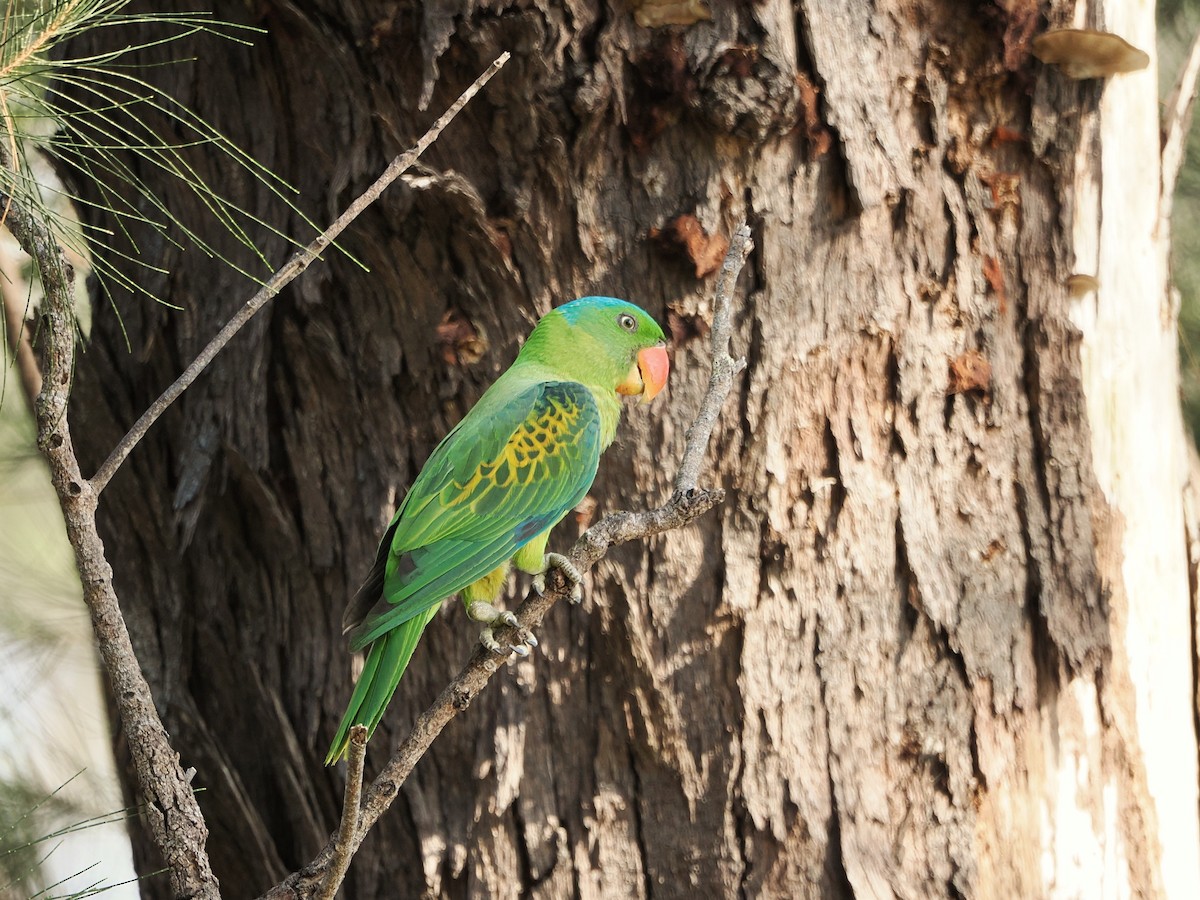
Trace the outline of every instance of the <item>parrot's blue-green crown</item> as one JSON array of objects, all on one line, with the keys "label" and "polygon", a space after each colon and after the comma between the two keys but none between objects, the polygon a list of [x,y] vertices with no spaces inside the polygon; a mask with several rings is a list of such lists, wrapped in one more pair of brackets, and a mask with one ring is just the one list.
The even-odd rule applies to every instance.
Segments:
[{"label": "parrot's blue-green crown", "polygon": [[557,308],[557,311],[573,324],[577,324],[589,311],[615,314],[623,312],[639,315],[652,322],[648,314],[635,304],[618,298],[603,296],[588,296],[571,301]]},{"label": "parrot's blue-green crown", "polygon": [[[648,341],[652,343],[665,340],[660,326],[647,312],[637,305],[618,298],[599,296],[588,296],[569,302],[559,307],[546,317],[559,313],[571,326],[581,326],[609,331],[615,323],[620,331],[640,342]],[[631,330],[621,324],[621,316],[630,316],[635,320],[636,328]]]}]

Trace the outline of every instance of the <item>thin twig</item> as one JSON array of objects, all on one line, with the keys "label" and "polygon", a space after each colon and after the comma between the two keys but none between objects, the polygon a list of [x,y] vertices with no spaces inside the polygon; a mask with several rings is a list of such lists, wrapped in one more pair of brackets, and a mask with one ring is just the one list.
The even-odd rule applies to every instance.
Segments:
[{"label": "thin twig", "polygon": [[344,794],[342,818],[335,841],[329,870],[318,894],[318,900],[333,900],[344,878],[353,854],[354,840],[358,830],[360,800],[361,796],[367,737],[367,728],[362,725],[355,725],[350,728],[349,737],[347,781]]},{"label": "thin twig", "polygon": [[712,367],[710,382],[696,417],[686,435],[685,450],[675,481],[675,492],[683,493],[695,488],[711,435],[722,406],[731,389],[733,376],[746,367],[745,357],[733,360],[728,352],[732,326],[731,300],[737,278],[752,248],[749,226],[743,223],[736,230],[722,265],[717,284],[711,331]]},{"label": "thin twig", "polygon": [[73,286],[69,266],[47,223],[28,213],[16,197],[0,196],[8,206],[7,227],[33,259],[44,290],[42,390],[36,402],[38,447],[49,466],[52,483],[59,500],[97,642],[130,751],[151,836],[169,868],[173,896],[215,900],[221,895],[205,849],[208,831],[192,789],[155,708],[123,620],[112,583],[112,570],[106,559],[95,519],[97,496],[79,470],[66,417],[74,355],[75,319]]},{"label": "thin twig", "polygon": [[1176,83],[1165,104],[1162,131],[1161,170],[1161,191],[1159,211],[1159,224],[1169,226],[1172,213],[1175,189],[1184,158],[1197,90],[1197,81],[1200,76],[1200,31],[1198,31],[1191,44],[1185,61],[1179,72]]},{"label": "thin twig", "polygon": [[350,223],[362,213],[394,180],[411,167],[464,107],[510,59],[510,53],[504,52],[482,73],[408,151],[395,158],[380,177],[340,215],[330,227],[305,248],[297,252],[226,324],[179,377],[153,402],[119,442],[91,479],[92,489],[97,495],[102,492],[120,466],[154,423],[197,378],[229,341],[247,322],[288,284],[307,269]]},{"label": "thin twig", "polygon": [[[410,732],[363,795],[359,828],[351,844],[355,852],[369,831],[396,798],[404,781],[450,720],[467,707],[506,660],[479,647],[460,672],[415,723]],[[580,536],[569,556],[580,572],[589,570],[615,545],[682,527],[719,504],[725,496],[722,489],[698,489],[677,477],[675,491],[663,507],[635,513],[620,511],[607,516]],[[709,409],[719,411],[732,387],[732,376],[744,366],[744,361],[735,362],[727,356],[731,321],[731,297],[737,277],[751,248],[750,231],[744,224],[737,229],[722,269],[712,331],[714,351],[713,372],[698,416],[686,435],[684,461],[703,460],[715,420],[704,423]],[[314,860],[271,889],[262,900],[298,900],[310,897],[320,888],[334,860],[339,834],[335,834]],[[515,612],[520,624],[516,629],[497,629],[496,639],[502,644],[516,638],[518,631],[537,628],[551,607],[570,593],[570,586],[559,571],[554,570],[544,596],[532,592]],[[692,479],[698,475],[698,461]]]}]

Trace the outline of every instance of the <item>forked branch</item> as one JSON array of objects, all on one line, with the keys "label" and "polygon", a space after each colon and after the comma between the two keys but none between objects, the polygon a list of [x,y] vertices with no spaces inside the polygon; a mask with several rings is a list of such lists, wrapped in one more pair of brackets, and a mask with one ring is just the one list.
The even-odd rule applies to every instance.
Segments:
[{"label": "forked branch", "polygon": [[[99,651],[133,761],[139,793],[152,838],[166,862],[173,895],[198,900],[217,900],[221,895],[206,852],[208,832],[191,785],[154,706],[151,693],[133,649],[112,582],[113,574],[95,523],[98,496],[124,460],[156,420],[186,390],[234,335],[289,282],[302,273],[371,202],[421,155],[463,107],[510,58],[505,52],[479,77],[410,150],[395,159],[380,178],[321,235],[286,264],[242,307],[187,369],[142,416],[119,443],[91,480],[82,477],[66,418],[75,350],[75,311],[70,268],[48,224],[28,210],[20,198],[0,192],[3,221],[33,260],[44,289],[43,384],[36,403],[38,446],[48,464],[74,554]],[[13,165],[9,152],[0,145],[0,165]]]},{"label": "forked branch", "polygon": [[[671,497],[659,508],[633,513],[620,511],[607,516],[580,536],[569,556],[581,572],[590,569],[615,545],[683,527],[721,502],[724,490],[696,488],[698,476],[719,411],[731,390],[734,375],[745,367],[745,359],[732,359],[728,351],[732,327],[732,296],[736,280],[752,247],[749,228],[743,223],[735,232],[718,281],[711,333],[713,360],[709,384],[694,422],[688,430],[683,458]],[[504,663],[504,659],[480,647],[460,672],[415,723],[409,736],[403,741],[364,794],[356,816],[359,824],[349,848],[354,853],[372,826],[391,805],[409,774],[450,720],[467,707]],[[327,898],[337,886],[330,874],[347,845],[338,838],[347,831],[344,813],[342,828],[334,834],[319,855],[309,864],[264,894],[264,900],[298,900],[320,894]],[[571,586],[557,569],[544,596],[531,593],[516,612],[521,629],[537,629],[552,606],[569,594]],[[516,637],[513,628],[495,635],[502,645]]]}]

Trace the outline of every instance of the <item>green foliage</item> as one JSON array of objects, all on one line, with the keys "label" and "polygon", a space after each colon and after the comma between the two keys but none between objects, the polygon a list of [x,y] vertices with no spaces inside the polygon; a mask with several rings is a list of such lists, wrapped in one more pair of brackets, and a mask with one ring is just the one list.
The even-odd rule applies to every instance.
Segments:
[{"label": "green foliage", "polygon": [[[89,818],[81,818],[82,813],[74,804],[62,797],[63,785],[48,794],[40,794],[19,783],[0,782],[0,898],[21,897],[31,900],[78,900],[99,895],[127,884],[105,884],[101,881],[87,881],[89,866],[58,881],[48,881],[43,872],[45,862],[55,851],[64,837],[102,825],[123,822],[136,812],[131,809],[121,809]],[[66,825],[57,825],[64,821],[71,821]]]},{"label": "green foliage", "polygon": [[26,888],[21,893],[28,896],[36,892],[41,881],[41,865],[43,853],[39,851],[39,839],[50,832],[50,823],[70,813],[69,804],[64,804],[57,795],[40,796],[27,784],[3,780],[0,784],[0,896],[18,896],[17,886]]},{"label": "green foliage", "polygon": [[[191,245],[231,265],[236,265],[178,217],[134,171],[128,161],[132,153],[201,203],[215,222],[260,260],[264,277],[272,269],[257,248],[254,235],[279,232],[218,192],[187,162],[186,149],[203,144],[216,149],[230,166],[242,170],[286,200],[294,191],[194,113],[140,76],[153,54],[154,64],[163,64],[161,48],[202,32],[242,43],[257,29],[215,21],[207,13],[127,13],[131,0],[5,0],[4,20],[0,24],[0,159],[0,191],[19,200],[50,224],[64,246],[86,258],[93,247],[104,246],[107,252],[90,254],[105,291],[117,284],[134,293],[146,289],[110,261],[121,255],[151,269],[158,268],[141,256],[129,230],[132,223],[146,223],[175,246]],[[117,43],[118,50],[90,55],[76,54],[71,39],[89,31],[132,27],[140,34],[152,33],[156,36],[138,43]],[[39,174],[38,156],[49,157],[89,182],[101,199],[86,201]],[[58,194],[75,204],[86,203],[103,212],[110,228],[122,232],[132,253],[116,250],[111,229],[79,226],[50,195]]]}]

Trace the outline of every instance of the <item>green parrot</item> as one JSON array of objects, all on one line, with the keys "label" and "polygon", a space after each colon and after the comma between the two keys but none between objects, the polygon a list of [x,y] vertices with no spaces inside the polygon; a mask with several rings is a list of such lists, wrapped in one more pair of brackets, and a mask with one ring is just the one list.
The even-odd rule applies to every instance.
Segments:
[{"label": "green parrot", "polygon": [[[534,575],[534,590],[544,591],[546,573],[557,566],[573,584],[572,603],[581,599],[580,574],[564,555],[546,552],[549,531],[584,498],[596,476],[600,454],[613,441],[621,409],[620,395],[639,395],[644,404],[666,385],[669,364],[663,329],[640,307],[611,297],[585,297],[561,306],[540,319],[514,361],[432,453],[383,534],[372,570],[343,615],[343,628],[353,652],[366,651],[365,664],[325,761],[328,766],[346,754],[351,726],[361,723],[374,733],[423,632],[444,599],[459,593],[470,618],[484,625],[479,641],[495,653],[503,652],[491,629],[498,624],[518,625],[514,615],[495,606],[512,562],[520,571]],[[528,633],[512,650],[526,656],[537,639]]]}]

